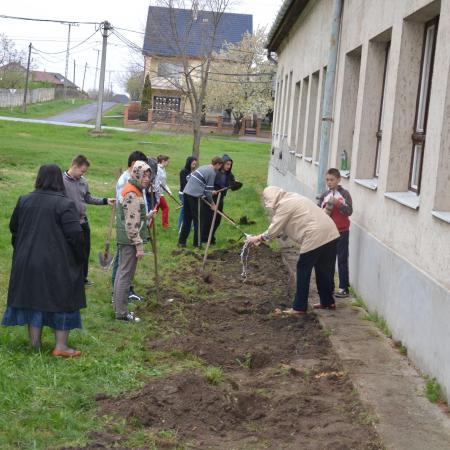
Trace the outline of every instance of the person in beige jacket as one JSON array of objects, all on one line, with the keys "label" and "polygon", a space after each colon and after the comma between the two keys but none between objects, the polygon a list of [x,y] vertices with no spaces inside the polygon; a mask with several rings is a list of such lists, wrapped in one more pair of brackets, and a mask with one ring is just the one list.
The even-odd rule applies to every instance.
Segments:
[{"label": "person in beige jacket", "polygon": [[317,205],[307,198],[296,193],[287,192],[278,187],[270,186],[263,190],[263,197],[266,209],[271,217],[271,222],[267,231],[259,235],[247,237],[247,241],[251,244],[257,244],[263,241],[277,238],[285,235],[300,246],[300,255],[297,265],[297,288],[293,307],[282,312],[289,314],[306,314],[308,303],[309,288],[312,269],[314,268],[320,301],[314,308],[327,309],[335,309],[335,301],[333,296],[334,286],[334,277],[337,243],[339,233],[332,219],[321,210]]}]

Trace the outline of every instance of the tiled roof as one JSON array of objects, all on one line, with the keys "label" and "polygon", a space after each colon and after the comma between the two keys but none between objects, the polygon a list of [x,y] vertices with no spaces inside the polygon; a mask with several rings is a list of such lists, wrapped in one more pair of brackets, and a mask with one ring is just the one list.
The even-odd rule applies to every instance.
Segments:
[{"label": "tiled roof", "polygon": [[[173,14],[169,8],[149,6],[143,49],[143,54],[169,56],[189,56],[194,57],[202,56],[205,50],[205,46],[211,42],[210,34],[213,30],[213,13],[209,11],[198,11],[196,20],[193,20],[193,11],[189,9],[173,9]],[[214,50],[218,51],[222,48],[225,42],[236,43],[241,41],[244,33],[253,31],[252,24],[253,20],[252,15],[231,13],[225,13],[221,16],[214,43]]]},{"label": "tiled roof", "polygon": [[[53,83],[51,84],[59,85],[63,86],[65,77],[59,73],[55,73],[43,71],[32,71],[33,81],[46,82]],[[72,88],[78,88],[74,83],[67,79],[67,87]]]}]

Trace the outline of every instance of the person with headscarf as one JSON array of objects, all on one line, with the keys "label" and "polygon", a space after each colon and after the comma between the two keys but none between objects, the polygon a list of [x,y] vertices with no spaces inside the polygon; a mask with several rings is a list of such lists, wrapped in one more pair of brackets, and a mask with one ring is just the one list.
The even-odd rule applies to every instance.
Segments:
[{"label": "person with headscarf", "polygon": [[2,323],[4,325],[27,325],[31,347],[40,348],[43,325],[55,330],[55,346],[52,356],[71,357],[80,356],[81,352],[69,347],[68,340],[70,330],[81,327],[80,309],[86,307],[83,265],[85,256],[84,251],[83,232],[75,203],[66,196],[61,169],[56,165],[42,165],[38,171],[34,191],[19,198],[10,220],[9,227],[12,235],[13,257],[8,291],[7,306]]},{"label": "person with headscarf", "polygon": [[117,206],[116,225],[117,242],[119,247],[119,265],[115,280],[113,297],[116,319],[132,322],[137,322],[141,320],[133,313],[128,311],[128,297],[130,284],[135,274],[138,260],[144,256],[144,242],[148,241],[149,236],[147,224],[149,219],[154,215],[154,209],[147,214],[146,201],[143,192],[150,186],[151,174],[150,166],[142,161],[137,161],[133,166],[130,178],[122,190],[121,199]]},{"label": "person with headscarf", "polygon": [[264,241],[280,237],[289,238],[300,246],[300,254],[297,266],[297,286],[293,307],[282,312],[291,315],[300,315],[307,313],[310,281],[312,271],[314,267],[320,302],[312,306],[317,309],[335,309],[335,301],[333,296],[334,286],[334,276],[337,245],[339,234],[335,225],[331,218],[327,215],[309,199],[296,193],[287,192],[278,187],[270,186],[263,190],[264,203],[272,222],[266,231],[259,235],[247,237],[247,241],[251,244],[257,244]]},{"label": "person with headscarf", "polygon": [[183,222],[184,212],[184,200],[183,191],[187,183],[188,178],[193,171],[197,168],[198,160],[195,156],[188,156],[184,168],[179,172],[180,184],[179,195],[179,199],[182,205],[183,205],[180,209],[178,220],[178,229],[180,233],[181,227]]}]

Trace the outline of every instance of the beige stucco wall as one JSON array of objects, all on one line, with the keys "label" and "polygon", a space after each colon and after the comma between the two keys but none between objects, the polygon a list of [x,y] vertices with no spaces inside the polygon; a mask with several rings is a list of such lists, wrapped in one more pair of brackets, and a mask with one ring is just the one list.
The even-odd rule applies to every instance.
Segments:
[{"label": "beige stucco wall", "polygon": [[[350,178],[343,180],[343,185],[351,191],[356,209],[352,219],[386,245],[431,276],[448,289],[450,285],[450,224],[431,215],[435,207],[449,206],[450,184],[447,170],[437,182],[439,167],[448,163],[447,154],[441,154],[442,145],[450,146],[449,118],[450,104],[449,70],[450,58],[450,0],[444,0],[440,6],[440,18],[430,102],[421,191],[418,211],[384,196],[385,192],[408,190],[405,181],[409,174],[409,161],[421,52],[400,53],[402,38],[408,32],[422,45],[422,21],[434,16],[434,10],[439,9],[439,3],[426,0],[348,0],[344,2],[343,22],[337,71],[332,137],[329,161],[329,166],[338,166],[341,153],[339,134],[341,119],[345,125],[353,117],[341,116],[341,105],[349,99],[343,97],[345,58],[347,53],[359,48],[361,52],[361,65],[354,117],[353,143]],[[278,81],[283,80],[292,72],[292,93],[297,82],[327,65],[332,2],[327,0],[316,0],[309,4],[279,49]],[[390,67],[387,78],[380,174],[377,190],[371,190],[353,181],[366,171],[357,157],[362,152],[371,151],[367,147],[373,137],[368,135],[366,113],[368,108],[378,112],[380,100],[377,91],[371,92],[371,83],[365,80],[371,75],[366,66],[369,50],[369,40],[391,29]],[[280,161],[275,154],[271,161],[281,170],[292,170],[293,164],[297,179],[315,192],[317,184],[317,153],[314,149],[313,162],[299,156],[305,152],[305,147],[290,136],[295,130],[291,123],[286,126],[286,121],[295,117],[294,95],[284,95],[277,91],[276,107],[282,110],[280,115],[276,110],[273,140],[276,149],[283,148],[292,151]],[[430,4],[430,10],[411,18],[406,27],[404,19]],[[394,151],[400,144],[407,148],[407,155]]]},{"label": "beige stucco wall", "polygon": [[[151,81],[152,83],[153,95],[170,96],[181,97],[181,112],[191,113],[191,104],[183,93],[179,91],[166,80],[157,77],[159,62],[165,62],[178,63],[182,64],[182,60],[175,58],[166,58],[158,56],[151,56],[145,55],[144,58],[145,75],[150,74]],[[193,59],[189,59],[189,65],[193,67],[198,66],[201,60]]]},{"label": "beige stucco wall", "polygon": [[[386,319],[395,339],[401,340],[408,349],[408,355],[423,372],[437,378],[450,398],[450,268],[450,38],[450,0],[344,0],[343,16],[335,83],[331,141],[328,167],[339,167],[340,155],[344,148],[351,153],[349,178],[343,178],[342,183],[352,194],[354,205],[350,235],[350,278],[352,286],[362,297],[371,310],[375,310]],[[295,87],[296,83],[323,68],[327,63],[333,0],[316,0],[310,2],[278,50],[277,92],[275,101],[272,154],[269,170],[269,183],[312,197],[316,195],[318,174],[316,142],[312,158],[305,157],[311,150],[304,147],[307,141],[299,130],[299,120],[306,121],[308,104]],[[408,190],[413,130],[422,53],[424,22],[440,14],[428,116],[420,196]],[[379,178],[373,178],[373,170],[384,67],[383,50],[387,41],[391,42],[386,84]]]}]

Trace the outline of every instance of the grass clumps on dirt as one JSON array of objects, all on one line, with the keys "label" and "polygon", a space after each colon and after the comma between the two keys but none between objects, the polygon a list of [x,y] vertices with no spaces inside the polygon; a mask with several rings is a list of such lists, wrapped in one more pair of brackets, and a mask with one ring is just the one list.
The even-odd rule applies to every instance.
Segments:
[{"label": "grass clumps on dirt", "polygon": [[217,385],[221,384],[224,380],[224,373],[222,369],[219,367],[209,366],[204,369],[204,376],[207,381],[211,384],[213,385]]}]

